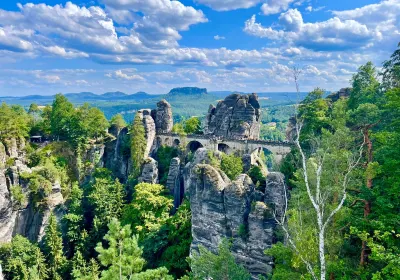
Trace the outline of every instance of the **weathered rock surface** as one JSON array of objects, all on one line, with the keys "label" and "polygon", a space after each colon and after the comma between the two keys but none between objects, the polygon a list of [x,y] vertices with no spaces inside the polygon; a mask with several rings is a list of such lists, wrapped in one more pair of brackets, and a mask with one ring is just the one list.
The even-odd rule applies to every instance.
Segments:
[{"label": "weathered rock surface", "polygon": [[[61,192],[61,186],[57,182],[53,185],[52,192],[46,199],[45,203],[39,207],[35,207],[30,199],[30,195],[28,185],[20,179],[20,174],[24,172],[32,173],[32,170],[25,165],[24,151],[25,143],[22,138],[17,141],[10,139],[6,145],[0,144],[0,243],[9,242],[17,234],[22,235],[33,241],[40,241],[44,234],[48,221],[49,216],[53,211],[60,219],[63,213],[62,206],[64,202]],[[11,190],[12,187],[20,187],[26,199],[20,205],[12,199]],[[6,167],[6,162],[13,165]]]},{"label": "weathered rock surface", "polygon": [[156,129],[156,133],[169,133],[172,131],[173,125],[173,118],[171,105],[164,99],[157,103],[157,108],[154,110],[152,110],[151,114],[155,122]]},{"label": "weathered rock surface", "polygon": [[114,175],[122,181],[120,182],[126,182],[128,178],[131,165],[130,156],[130,141],[128,133],[128,128],[118,129],[115,127],[110,127],[109,133],[113,135],[115,139],[105,144],[105,148],[103,157],[104,167],[105,167],[112,171]]},{"label": "weathered rock surface", "polygon": [[156,134],[156,128],[155,121],[151,115],[151,110],[149,109],[142,109],[144,110],[139,110],[138,113],[140,117],[142,120],[144,128],[145,128],[146,146],[145,156],[148,156],[153,146]]},{"label": "weathered rock surface", "polygon": [[261,112],[257,94],[253,93],[248,95],[232,94],[226,97],[225,100],[219,102],[215,108],[212,104],[210,107],[206,118],[205,127],[205,134],[234,139],[259,139],[261,116]]},{"label": "weathered rock surface", "polygon": [[[257,275],[269,273],[272,269],[272,259],[264,254],[264,250],[270,247],[275,241],[274,232],[276,228],[276,224],[271,212],[273,207],[280,207],[283,199],[280,195],[282,193],[281,188],[285,187],[280,173],[270,173],[267,178],[268,184],[265,194],[256,190],[252,180],[245,174],[240,175],[233,181],[229,180],[225,174],[217,168],[210,165],[209,153],[201,148],[195,154],[194,161],[185,167],[184,174],[186,191],[189,197],[192,211],[192,234],[193,238],[191,250],[197,250],[199,244],[214,252],[223,238],[233,238],[232,252],[238,262],[244,265],[252,274],[254,279],[257,279]],[[214,152],[214,158],[218,158],[218,152]],[[267,192],[275,192],[278,194],[271,194]]]},{"label": "weathered rock surface", "polygon": [[183,199],[184,195],[184,188],[181,173],[181,168],[180,166],[181,162],[179,158],[180,157],[176,157],[171,160],[166,186],[167,188],[174,197],[174,207],[175,209],[179,207]]},{"label": "weathered rock surface", "polygon": [[345,98],[350,96],[352,88],[343,88],[336,92],[335,92],[327,96],[327,98],[333,100],[331,101],[335,102],[341,98]]},{"label": "weathered rock surface", "polygon": [[158,183],[158,162],[152,158],[148,157],[145,161],[142,166],[142,170],[141,175],[138,179],[138,180],[141,184],[141,182],[156,184]]}]

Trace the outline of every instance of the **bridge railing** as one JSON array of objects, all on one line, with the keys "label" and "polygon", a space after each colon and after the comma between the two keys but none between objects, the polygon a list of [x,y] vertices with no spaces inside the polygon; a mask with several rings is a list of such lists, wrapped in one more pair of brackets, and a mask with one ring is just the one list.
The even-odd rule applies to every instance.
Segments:
[{"label": "bridge railing", "polygon": [[[288,141],[283,141],[265,140],[243,139],[243,140],[220,137],[218,137],[211,135],[193,134],[189,134],[184,136],[189,139],[205,139],[207,140],[221,142],[221,143],[229,141],[230,142],[242,143],[244,142],[249,144],[270,145],[291,146],[292,146],[292,143]],[[156,135],[171,137],[180,138],[183,136],[182,135],[175,133],[160,133]]]}]

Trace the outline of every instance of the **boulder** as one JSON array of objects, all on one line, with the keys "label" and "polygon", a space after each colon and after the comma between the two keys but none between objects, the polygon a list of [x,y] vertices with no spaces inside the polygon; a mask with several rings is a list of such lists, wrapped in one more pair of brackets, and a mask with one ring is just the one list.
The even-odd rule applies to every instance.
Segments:
[{"label": "boulder", "polygon": [[141,175],[138,179],[139,183],[143,182],[147,183],[156,184],[158,183],[158,162],[152,158],[148,157],[144,162],[142,166],[142,170]]}]

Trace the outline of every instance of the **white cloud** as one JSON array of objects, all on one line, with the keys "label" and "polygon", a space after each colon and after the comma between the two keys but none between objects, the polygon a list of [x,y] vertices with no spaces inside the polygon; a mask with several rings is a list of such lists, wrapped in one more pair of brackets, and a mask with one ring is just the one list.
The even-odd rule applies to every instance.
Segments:
[{"label": "white cloud", "polygon": [[215,40],[225,40],[226,38],[224,36],[216,35],[214,37]]},{"label": "white cloud", "polygon": [[312,23],[305,23],[300,12],[296,9],[291,9],[286,12],[281,14],[279,18],[281,29],[274,29],[271,27],[265,27],[255,21],[255,16],[245,22],[245,26],[244,31],[252,35],[272,39],[283,39],[290,43],[312,49],[317,50],[338,50],[359,48],[367,45],[374,40],[380,40],[381,36],[381,32],[351,19],[343,20],[337,17],[332,18],[325,21]]},{"label": "white cloud", "polygon": [[283,37],[285,33],[281,30],[275,30],[270,27],[263,27],[260,23],[256,23],[256,17],[254,14],[250,19],[245,22],[245,24],[244,31],[249,34],[252,35],[263,38],[275,39],[279,39]]},{"label": "white cloud", "polygon": [[227,11],[239,9],[245,9],[253,7],[262,2],[264,1],[262,0],[195,0],[197,3],[205,5],[212,8],[213,9],[219,11]]},{"label": "white cloud", "polygon": [[307,6],[305,10],[311,12],[313,11],[313,7],[312,6],[308,6],[308,8]]},{"label": "white cloud", "polygon": [[288,9],[289,5],[295,1],[296,0],[267,0],[266,3],[263,4],[261,8],[261,10],[264,15],[268,15],[275,14],[279,13]]},{"label": "white cloud", "polygon": [[145,79],[141,76],[137,74],[135,74],[129,75],[123,72],[121,71],[123,70],[117,70],[112,74],[110,75],[117,78],[125,80],[128,80],[133,81],[131,80],[140,81],[145,81]]}]

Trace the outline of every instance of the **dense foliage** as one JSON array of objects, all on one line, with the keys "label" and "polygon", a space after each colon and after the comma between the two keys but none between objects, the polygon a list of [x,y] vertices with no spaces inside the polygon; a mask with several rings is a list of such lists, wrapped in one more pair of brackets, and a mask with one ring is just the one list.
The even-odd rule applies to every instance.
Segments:
[{"label": "dense foliage", "polygon": [[[139,115],[135,117],[122,146],[124,158],[130,158],[130,183],[121,182],[112,172],[86,157],[85,151],[114,138],[106,132],[110,126],[121,130],[126,124],[122,115],[116,114],[109,123],[101,111],[86,104],[76,107],[59,93],[51,106],[43,107],[33,103],[26,112],[22,107],[3,103],[0,108],[0,140],[1,148],[22,144],[30,136],[43,136],[45,143],[28,143],[20,148],[30,172],[13,168],[22,163],[17,156],[8,156],[0,168],[8,171],[18,170],[18,184],[11,184],[9,188],[15,212],[30,207],[39,213],[49,209],[53,192],[60,189],[64,199],[62,207],[46,212],[47,225],[43,236],[38,244],[18,235],[9,242],[0,246],[0,263],[5,279],[20,280],[76,279],[83,280],[108,279],[164,280],[177,279],[218,279],[247,280],[251,277],[230,252],[230,240],[222,240],[217,252],[210,252],[201,246],[190,255],[192,218],[188,198],[184,199],[181,206],[175,210],[170,191],[165,187],[171,159],[179,156],[185,165],[190,157],[180,147],[160,147],[155,157],[158,162],[160,184],[137,183],[146,148],[145,129]],[[297,106],[262,108],[265,119],[261,131],[264,139],[283,140],[288,117],[296,109],[296,124],[302,125],[296,146],[281,164],[281,171],[285,174],[290,193],[285,215],[278,209],[271,209],[272,217],[281,227],[275,236],[277,243],[264,251],[268,255],[274,257],[274,270],[268,279],[356,279],[369,280],[400,279],[400,148],[400,46],[384,64],[380,73],[371,62],[362,65],[354,75],[348,96],[336,97],[317,87]],[[223,154],[217,158],[213,152],[208,153],[210,164],[221,170],[233,181],[244,171],[241,157]],[[174,131],[182,135],[202,132],[200,118],[192,117],[174,126]],[[258,191],[265,191],[265,177],[259,167],[252,167],[248,172]]]},{"label": "dense foliage", "polygon": [[[318,157],[311,158],[320,149],[324,154],[324,168],[320,174],[322,184],[326,183],[332,190],[329,197],[324,197],[324,206],[328,206],[327,213],[334,207],[329,205],[338,201],[340,192],[336,185],[341,179],[336,173],[340,167],[339,163],[346,164],[346,160],[340,157],[356,151],[356,147],[362,148],[360,161],[351,174],[346,190],[347,196],[341,209],[336,214],[328,226],[324,237],[326,246],[325,257],[327,264],[327,275],[331,279],[399,279],[400,247],[399,230],[400,226],[398,216],[400,212],[399,185],[399,150],[396,145],[400,138],[399,116],[400,96],[398,69],[400,54],[398,49],[390,59],[384,63],[381,81],[374,65],[370,62],[360,67],[353,77],[350,95],[339,99],[325,98],[326,94],[320,89],[313,90],[300,105],[297,120],[304,122],[300,140],[306,154],[310,159],[309,168],[317,167]],[[275,257],[276,267],[271,279],[281,279],[298,278],[302,276],[311,277],[310,271],[306,266],[304,260],[314,268],[314,273],[318,275],[321,257],[318,252],[318,240],[316,234],[316,217],[304,185],[305,181],[298,151],[292,151],[291,157],[287,157],[281,168],[289,179],[292,190],[288,213],[288,227],[294,234],[293,245],[279,243],[265,253]]]}]

